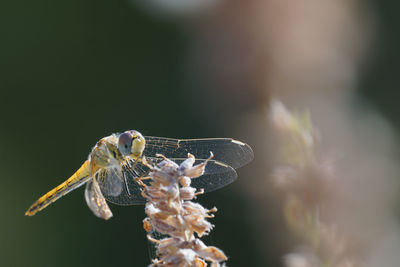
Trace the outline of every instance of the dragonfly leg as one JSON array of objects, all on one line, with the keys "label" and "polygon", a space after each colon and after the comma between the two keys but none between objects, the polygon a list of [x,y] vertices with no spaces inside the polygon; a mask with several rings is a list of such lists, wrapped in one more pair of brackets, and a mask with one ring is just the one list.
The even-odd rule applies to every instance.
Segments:
[{"label": "dragonfly leg", "polygon": [[128,186],[127,179],[125,174],[123,174],[124,179],[125,189],[128,195],[130,196],[133,194],[131,194]]},{"label": "dragonfly leg", "polygon": [[150,198],[149,197],[145,192],[143,189],[141,192],[141,196],[146,199]]},{"label": "dragonfly leg", "polygon": [[133,179],[136,181],[134,182],[136,182],[140,185],[145,188],[147,186],[144,182],[143,184],[143,180],[148,180],[152,178],[150,177],[137,177]]},{"label": "dragonfly leg", "polygon": [[149,176],[145,176],[147,177],[139,177],[135,179],[142,181],[143,180],[148,180],[153,178]]}]

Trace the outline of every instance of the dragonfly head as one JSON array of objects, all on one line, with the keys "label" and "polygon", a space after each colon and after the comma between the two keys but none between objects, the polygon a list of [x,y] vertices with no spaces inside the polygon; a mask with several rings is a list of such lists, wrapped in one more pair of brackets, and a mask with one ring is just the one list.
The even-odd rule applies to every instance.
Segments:
[{"label": "dragonfly head", "polygon": [[140,132],[133,130],[129,130],[119,135],[118,142],[118,148],[122,155],[125,156],[133,155],[135,157],[140,157],[145,147],[145,140],[143,136],[142,136]]}]

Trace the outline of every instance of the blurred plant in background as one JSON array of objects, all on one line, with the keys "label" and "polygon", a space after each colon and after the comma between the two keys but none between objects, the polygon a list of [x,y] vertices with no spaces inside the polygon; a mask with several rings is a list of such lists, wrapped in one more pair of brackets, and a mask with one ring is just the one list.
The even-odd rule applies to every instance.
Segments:
[{"label": "blurred plant in background", "polygon": [[312,124],[308,113],[301,114],[291,113],[284,107],[282,103],[275,100],[271,105],[270,117],[277,136],[278,162],[273,174],[272,181],[275,187],[281,191],[282,195],[284,217],[289,228],[298,238],[300,243],[298,252],[285,255],[285,262],[288,267],[310,267],[314,266],[339,267],[349,267],[364,266],[363,261],[364,249],[362,244],[349,235],[344,234],[335,221],[335,217],[330,216],[331,201],[340,195],[334,181],[341,177],[335,177],[334,170],[330,163],[319,149],[319,137]]}]

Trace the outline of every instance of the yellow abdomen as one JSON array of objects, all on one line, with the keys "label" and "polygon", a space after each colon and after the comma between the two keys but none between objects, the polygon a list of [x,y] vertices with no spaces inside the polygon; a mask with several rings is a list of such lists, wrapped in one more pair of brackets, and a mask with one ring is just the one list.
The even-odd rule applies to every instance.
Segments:
[{"label": "yellow abdomen", "polygon": [[40,211],[52,203],[72,190],[73,190],[80,186],[86,182],[90,179],[90,163],[88,159],[82,165],[71,177],[64,182],[53,189],[41,197],[26,211],[25,215],[29,216],[33,216],[39,211]]}]

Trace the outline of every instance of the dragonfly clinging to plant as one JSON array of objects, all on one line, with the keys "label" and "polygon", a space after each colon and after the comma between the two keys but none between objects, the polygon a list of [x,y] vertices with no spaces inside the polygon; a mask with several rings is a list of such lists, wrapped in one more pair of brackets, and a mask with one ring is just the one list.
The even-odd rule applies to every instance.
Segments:
[{"label": "dragonfly clinging to plant", "polygon": [[76,172],[68,179],[41,197],[26,211],[25,215],[32,216],[46,207],[64,195],[86,183],[85,198],[88,205],[95,215],[104,219],[109,219],[112,214],[105,200],[118,205],[127,205],[144,204],[145,200],[141,195],[141,188],[135,179],[146,175],[149,170],[145,162],[157,163],[161,160],[155,154],[161,154],[178,163],[184,161],[189,153],[195,155],[197,164],[206,161],[212,151],[214,158],[207,163],[203,176],[193,180],[192,184],[195,188],[202,189],[206,192],[218,189],[234,181],[237,176],[235,169],[249,163],[253,158],[253,151],[247,144],[230,138],[184,139],[179,139],[145,136],[134,129],[117,134],[113,134],[98,141],[90,153],[88,158]]}]

